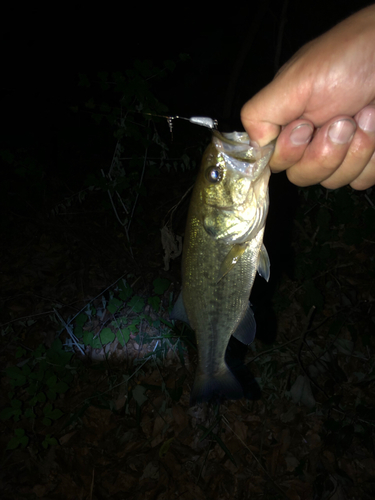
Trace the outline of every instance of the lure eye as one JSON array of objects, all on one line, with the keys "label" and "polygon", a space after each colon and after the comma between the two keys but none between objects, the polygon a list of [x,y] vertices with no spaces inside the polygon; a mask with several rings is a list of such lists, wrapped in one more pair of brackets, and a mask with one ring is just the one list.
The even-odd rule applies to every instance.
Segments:
[{"label": "lure eye", "polygon": [[214,184],[218,183],[222,180],[223,176],[223,172],[221,167],[219,166],[221,165],[216,165],[208,168],[205,173],[206,178],[210,183]]}]

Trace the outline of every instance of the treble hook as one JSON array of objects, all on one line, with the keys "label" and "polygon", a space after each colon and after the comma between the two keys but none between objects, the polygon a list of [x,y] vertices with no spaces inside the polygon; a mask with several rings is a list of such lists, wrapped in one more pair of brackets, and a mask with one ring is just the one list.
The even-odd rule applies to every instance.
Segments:
[{"label": "treble hook", "polygon": [[167,119],[167,121],[169,128],[171,136],[171,140],[173,141],[173,121],[174,117],[166,117]]}]

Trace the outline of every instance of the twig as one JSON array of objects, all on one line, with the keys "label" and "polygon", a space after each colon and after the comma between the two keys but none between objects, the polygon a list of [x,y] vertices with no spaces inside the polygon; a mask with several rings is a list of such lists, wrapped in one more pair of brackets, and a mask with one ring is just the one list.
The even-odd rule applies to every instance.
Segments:
[{"label": "twig", "polygon": [[88,302],[76,315],[71,318],[70,322],[72,322],[80,313],[86,309],[87,305],[91,304],[92,302],[104,294],[107,290],[111,288],[127,274],[125,272],[124,274],[120,276],[121,277],[117,279],[105,289],[95,297]]},{"label": "twig", "polygon": [[96,468],[93,468],[92,475],[92,479],[90,487],[90,500],[92,500],[93,489],[94,485],[95,469]]},{"label": "twig", "polygon": [[205,465],[207,460],[208,455],[211,449],[213,441],[209,441],[209,446],[207,447],[207,451],[205,456],[204,459],[201,469],[200,469],[198,477],[196,481],[196,483],[197,485],[200,479]]},{"label": "twig", "polygon": [[84,357],[85,353],[80,344],[78,339],[73,332],[73,331],[70,325],[68,325],[58,312],[55,308],[54,311],[56,315],[62,323],[76,346]]},{"label": "twig", "polygon": [[[151,356],[149,356],[135,371],[127,380],[128,381],[140,370],[149,359],[151,359]],[[155,351],[158,345],[159,341],[157,341],[153,350],[154,351]],[[117,384],[119,385],[123,384],[121,383],[122,384]]]},{"label": "twig", "polygon": [[311,326],[312,317],[316,309],[317,308],[313,305],[310,310],[307,317],[306,323],[306,327],[301,336],[301,340],[297,355],[299,364],[301,369],[307,378],[312,382],[315,387],[325,395],[327,399],[330,399],[328,395],[320,385],[313,379],[305,368],[302,362],[301,358],[302,348],[306,341],[306,337],[310,330],[309,331],[310,324]]},{"label": "twig", "polygon": [[277,350],[281,349],[286,346],[298,340],[300,340],[300,336],[297,337],[281,345],[275,347],[271,349],[264,351],[260,353],[250,360],[250,362],[252,362],[256,360],[258,358],[262,356]]},{"label": "twig", "polygon": [[[133,206],[130,218],[127,229],[128,233],[129,232],[132,220],[137,203],[139,196],[139,190],[138,190],[135,201],[133,205]],[[141,176],[139,184],[139,188],[141,187],[144,175],[147,158],[148,147],[146,147],[144,158],[144,161]]]},{"label": "twig", "polygon": [[54,313],[54,310],[49,310],[51,311],[41,312],[43,313],[32,314],[17,318],[11,320],[5,323],[1,324],[0,323],[0,328],[17,321],[25,320],[26,319],[44,315]]}]

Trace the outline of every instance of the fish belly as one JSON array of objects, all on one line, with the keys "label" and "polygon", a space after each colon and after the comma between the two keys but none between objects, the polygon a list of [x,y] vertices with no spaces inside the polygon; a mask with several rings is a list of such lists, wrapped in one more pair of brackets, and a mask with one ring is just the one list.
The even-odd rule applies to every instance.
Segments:
[{"label": "fish belly", "polygon": [[199,363],[191,396],[191,404],[212,399],[227,399],[231,400],[243,397],[242,387],[225,362],[225,353],[230,338],[247,310],[249,302],[249,297],[255,276],[258,262],[258,256],[263,237],[263,230],[250,242],[247,248],[235,266],[223,277],[217,282],[220,266],[230,250],[230,245],[216,241],[209,237],[201,226],[194,226],[194,221],[188,228],[185,241],[190,242],[184,250],[183,265],[183,301],[191,327],[195,330],[198,347]]}]

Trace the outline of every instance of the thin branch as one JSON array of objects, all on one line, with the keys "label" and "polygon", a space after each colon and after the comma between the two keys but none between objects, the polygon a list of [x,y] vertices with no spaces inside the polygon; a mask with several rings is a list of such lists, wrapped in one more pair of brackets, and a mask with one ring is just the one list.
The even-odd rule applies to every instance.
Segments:
[{"label": "thin branch", "polygon": [[[144,175],[147,158],[148,146],[145,151],[143,167],[139,184],[139,188],[141,187]],[[127,230],[129,233],[131,223],[137,203],[139,196],[139,191],[138,191],[132,210]]]}]

